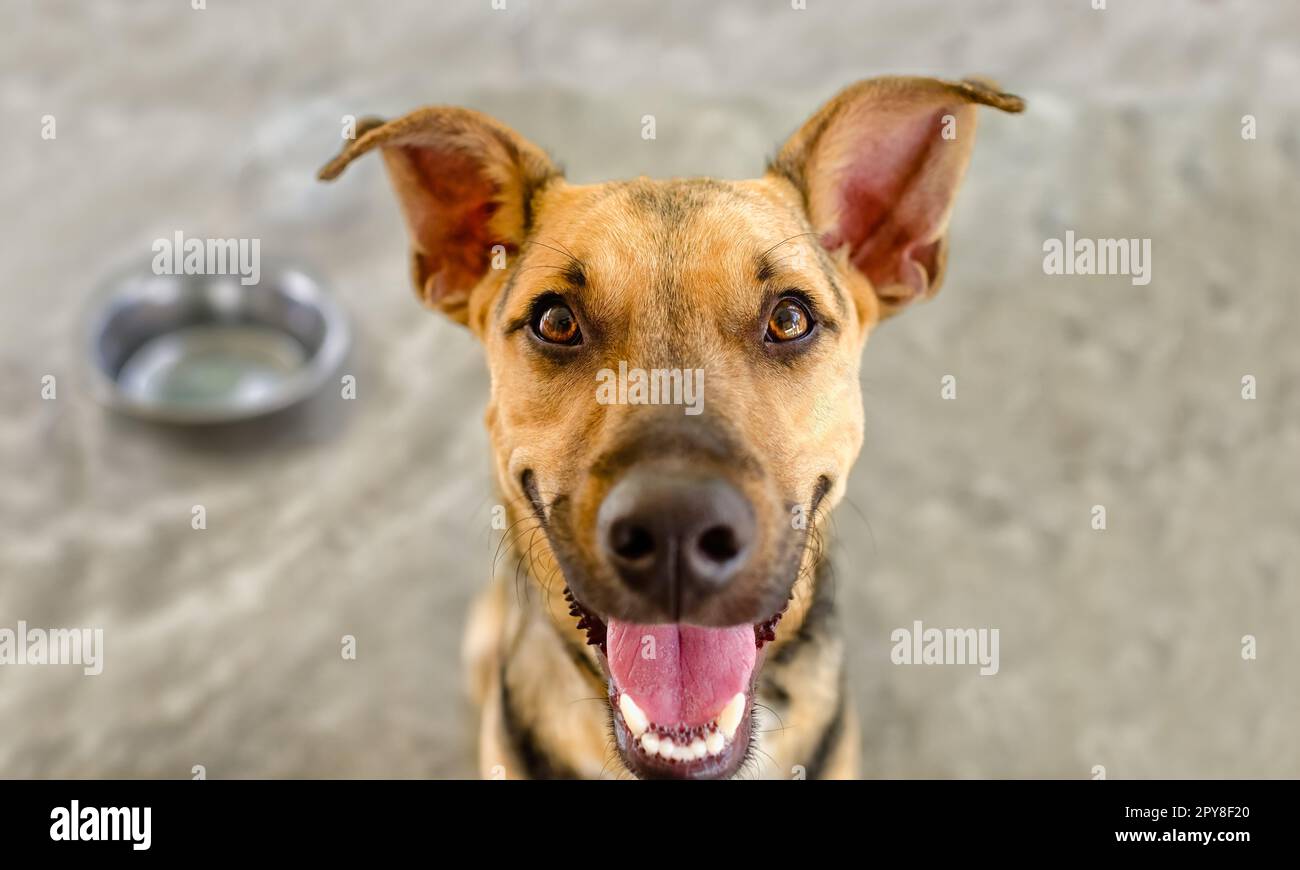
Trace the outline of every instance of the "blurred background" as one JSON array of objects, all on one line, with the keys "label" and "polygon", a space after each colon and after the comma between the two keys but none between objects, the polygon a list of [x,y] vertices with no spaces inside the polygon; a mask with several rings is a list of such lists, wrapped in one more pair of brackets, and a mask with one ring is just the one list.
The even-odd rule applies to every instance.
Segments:
[{"label": "blurred background", "polygon": [[[207,0],[78,3],[3,1],[0,240],[0,626],[103,627],[106,667],[94,678],[75,667],[0,667],[0,777],[189,777],[202,764],[210,777],[472,777],[474,720],[461,690],[458,648],[468,599],[486,583],[493,548],[482,354],[467,332],[419,308],[408,286],[404,230],[377,160],[362,161],[333,186],[315,183],[314,170],[338,149],[343,114],[395,116],[426,102],[461,104],[488,111],[556,155],[576,182],[647,175],[755,176],[783,138],[841,86],[880,73],[991,76],[1030,103],[1023,117],[987,112],[953,220],[948,281],[936,300],[882,326],[864,352],[867,442],[835,521],[837,578],[867,777],[1088,777],[1102,764],[1108,777],[1300,777],[1300,301],[1295,208],[1300,199],[1300,6],[1223,0],[1135,3],[885,0],[619,3],[466,0],[374,3]],[[250,424],[186,429],[138,422],[102,408],[90,397],[81,328],[95,286],[122,265],[148,264],[153,239],[185,235],[261,238],[262,254],[311,264],[352,318],[355,402],[330,387],[299,408]],[[1001,673],[891,665],[889,632],[919,619],[929,626],[999,627]],[[1153,280],[1044,276],[1041,245],[1069,229],[1083,237],[1152,238]],[[940,399],[940,378],[957,377],[958,400]],[[640,138],[642,115],[657,116],[657,140]],[[1108,507],[1108,530],[1091,529],[1094,504]],[[357,660],[340,657],[341,636],[356,636]],[[57,400],[41,399],[43,376],[57,376]],[[207,529],[190,528],[194,504],[207,507]],[[42,139],[42,116],[57,117],[57,139]],[[1258,399],[1241,399],[1246,374],[1258,379]],[[1257,118],[1257,139],[1241,138],[1245,114]],[[1246,634],[1257,638],[1258,659],[1241,657]]]}]

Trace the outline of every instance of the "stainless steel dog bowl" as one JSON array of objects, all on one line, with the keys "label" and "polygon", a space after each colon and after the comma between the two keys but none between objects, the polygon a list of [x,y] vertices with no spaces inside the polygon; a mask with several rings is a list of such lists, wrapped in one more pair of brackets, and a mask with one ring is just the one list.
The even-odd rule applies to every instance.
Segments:
[{"label": "stainless steel dog bowl", "polygon": [[242,285],[238,276],[156,275],[147,270],[128,273],[111,280],[99,293],[89,320],[89,352],[99,397],[115,409],[150,419],[176,423],[226,423],[266,414],[291,406],[321,388],[345,357],[350,339],[345,315],[303,269],[266,264],[257,285]]}]

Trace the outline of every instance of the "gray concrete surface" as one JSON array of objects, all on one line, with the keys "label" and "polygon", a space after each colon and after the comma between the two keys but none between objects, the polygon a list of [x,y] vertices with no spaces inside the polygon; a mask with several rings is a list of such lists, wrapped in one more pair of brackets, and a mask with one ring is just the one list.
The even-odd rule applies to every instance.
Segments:
[{"label": "gray concrete surface", "polygon": [[[406,283],[402,229],[377,162],[366,161],[331,188],[313,182],[314,168],[336,149],[342,113],[395,114],[428,101],[466,104],[491,112],[555,153],[577,181],[648,175],[753,175],[787,132],[842,84],[883,72],[992,75],[1031,102],[1025,117],[987,117],[953,224],[949,281],[937,300],[883,327],[865,351],[868,442],[838,516],[838,598],[849,616],[853,693],[863,719],[863,774],[874,777],[1087,777],[1101,764],[1109,777],[1300,776],[1300,343],[1296,203],[1300,201],[1300,12],[1291,3],[1209,2],[999,2],[711,3],[491,3],[212,2],[201,12],[181,2],[3,3],[0,345],[0,625],[103,627],[107,666],[96,678],[67,667],[0,666],[0,777],[187,777],[201,763],[210,777],[439,777],[472,775],[470,715],[460,693],[457,648],[467,599],[486,579],[492,546],[483,411],[487,378],[473,339],[415,306]],[[148,260],[152,239],[173,234],[261,237],[264,252],[305,257],[326,276],[355,321],[357,401],[323,395],[298,411],[255,425],[212,431],[169,430],[111,416],[89,398],[76,335],[91,288],[117,265]],[[967,668],[892,666],[888,633],[912,622],[1001,629],[1001,673],[983,679]],[[1152,238],[1153,282],[1043,275],[1041,245],[1069,228],[1084,236]],[[641,141],[639,118],[657,115],[658,140]],[[939,399],[942,375],[958,377],[958,400]],[[1107,505],[1109,529],[1091,530],[1090,508]],[[191,505],[207,506],[208,529],[190,529]],[[1242,115],[1258,117],[1258,140],[1240,138]],[[1242,375],[1258,378],[1259,399],[1241,400]],[[343,634],[357,636],[358,660],[340,658]],[[41,400],[43,375],[57,376],[57,400]],[[44,114],[57,117],[57,140],[41,140]],[[1258,659],[1241,658],[1244,634],[1257,638]]]}]

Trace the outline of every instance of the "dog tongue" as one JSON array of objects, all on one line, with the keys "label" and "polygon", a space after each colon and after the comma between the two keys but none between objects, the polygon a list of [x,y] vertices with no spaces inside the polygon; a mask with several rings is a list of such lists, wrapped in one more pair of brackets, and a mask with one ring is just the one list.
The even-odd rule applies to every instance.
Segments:
[{"label": "dog tongue", "polygon": [[652,722],[659,725],[703,725],[713,719],[737,693],[747,691],[756,658],[755,627],[747,624],[723,628],[709,628],[678,624],[638,625],[609,620],[607,624],[607,658],[615,686],[622,692],[627,692]]}]

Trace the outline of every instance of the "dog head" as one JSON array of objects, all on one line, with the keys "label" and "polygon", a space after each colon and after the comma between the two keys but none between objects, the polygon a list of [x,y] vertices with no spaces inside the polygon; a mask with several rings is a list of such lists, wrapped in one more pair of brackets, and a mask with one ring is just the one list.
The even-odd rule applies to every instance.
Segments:
[{"label": "dog head", "polygon": [[320,176],[333,179],[357,156],[380,149],[410,230],[412,278],[420,300],[470,328],[485,344],[493,384],[487,415],[497,479],[516,521],[537,524],[537,550],[527,557],[546,595],[564,594],[607,671],[618,747],[629,767],[640,775],[721,776],[735,772],[747,749],[754,679],[782,612],[793,623],[811,567],[810,538],[817,516],[836,502],[864,437],[858,367],[863,343],[877,322],[936,292],[944,275],[948,214],[972,151],[978,104],[1020,112],[1020,100],[982,83],[885,77],[858,83],[833,98],[786,142],[761,178],[742,181],[699,179],[570,185],[543,151],[485,115],[461,108],[428,107],[391,122],[370,121]]}]

